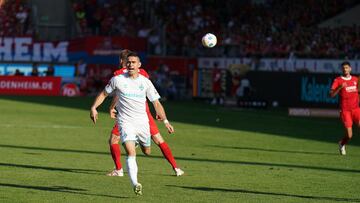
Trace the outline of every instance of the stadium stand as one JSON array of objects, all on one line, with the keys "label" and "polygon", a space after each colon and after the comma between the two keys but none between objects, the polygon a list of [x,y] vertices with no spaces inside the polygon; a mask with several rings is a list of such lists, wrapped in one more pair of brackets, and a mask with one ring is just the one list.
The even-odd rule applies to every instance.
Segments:
[{"label": "stadium stand", "polygon": [[[233,56],[246,56],[251,55],[285,57],[289,55],[289,53],[294,52],[299,56],[306,57],[339,57],[346,54],[352,54],[354,41],[358,32],[358,27],[347,27],[335,29],[317,29],[317,24],[347,9],[351,2],[335,0],[329,1],[298,1],[294,0],[288,1],[272,0],[274,1],[262,1],[262,3],[254,3],[254,1],[230,1],[222,2],[216,1],[212,4],[205,4],[205,1],[197,1],[197,5],[190,5],[176,1],[169,1],[158,3],[157,8],[157,15],[164,19],[168,19],[166,26],[169,49],[170,54],[187,54],[200,55],[205,51],[198,51],[199,43],[196,43],[204,33],[214,31],[218,35],[223,46],[217,48],[216,52],[212,50],[205,54]],[[351,31],[344,35],[339,35],[344,30]],[[196,49],[189,49],[186,47],[191,47]]]},{"label": "stadium stand", "polygon": [[30,9],[27,5],[27,1],[13,0],[3,0],[0,9],[0,36],[23,36],[25,35],[32,36],[33,32],[33,29],[31,28],[30,15]]},{"label": "stadium stand", "polygon": [[[323,58],[327,57],[336,58],[344,57],[353,58],[358,57],[360,45],[358,38],[359,32],[359,26],[350,26],[334,28],[317,28],[318,24],[346,10],[355,5],[356,1],[327,0],[315,1],[310,0],[302,1],[295,0],[283,1],[279,0],[257,1],[212,1],[212,3],[202,0],[192,1],[192,5],[182,1],[148,1],[144,2],[134,1],[114,1],[108,0],[94,1],[74,1],[73,6],[83,35],[111,35],[138,36],[147,38],[149,42],[149,51],[155,54],[194,56],[245,56],[288,57],[291,52],[300,57],[310,57]],[[205,51],[198,42],[205,32],[215,32],[219,39],[221,46]]]},{"label": "stadium stand", "polygon": [[146,9],[144,7],[144,3],[137,1],[132,1],[128,0],[124,1],[100,1],[92,0],[90,1],[73,1],[73,7],[77,21],[81,28],[81,33],[83,36],[96,35],[100,35],[105,36],[110,35],[137,36],[138,30],[142,30],[142,28],[147,27],[148,23],[146,18],[144,18]]}]

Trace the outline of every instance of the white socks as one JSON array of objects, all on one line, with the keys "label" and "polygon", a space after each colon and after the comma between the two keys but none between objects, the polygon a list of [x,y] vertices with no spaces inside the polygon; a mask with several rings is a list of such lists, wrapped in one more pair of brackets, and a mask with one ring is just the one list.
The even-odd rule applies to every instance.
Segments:
[{"label": "white socks", "polygon": [[136,156],[128,156],[126,160],[127,164],[128,173],[131,181],[134,187],[135,186],[138,184],[137,178],[138,168],[136,161]]}]

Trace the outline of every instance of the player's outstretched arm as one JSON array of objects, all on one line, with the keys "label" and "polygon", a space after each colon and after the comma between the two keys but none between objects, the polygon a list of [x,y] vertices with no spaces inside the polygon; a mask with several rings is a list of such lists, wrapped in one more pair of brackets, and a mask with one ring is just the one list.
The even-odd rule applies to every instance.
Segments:
[{"label": "player's outstretched arm", "polygon": [[90,115],[91,120],[96,124],[96,122],[98,118],[98,116],[97,107],[100,106],[108,95],[105,91],[103,91],[98,94],[98,95],[95,99],[93,105],[91,106]]},{"label": "player's outstretched arm", "polygon": [[168,120],[167,120],[165,111],[162,105],[159,100],[156,100],[152,102],[157,115],[160,119],[158,120],[162,120],[164,123],[170,134],[175,132],[173,127]]}]

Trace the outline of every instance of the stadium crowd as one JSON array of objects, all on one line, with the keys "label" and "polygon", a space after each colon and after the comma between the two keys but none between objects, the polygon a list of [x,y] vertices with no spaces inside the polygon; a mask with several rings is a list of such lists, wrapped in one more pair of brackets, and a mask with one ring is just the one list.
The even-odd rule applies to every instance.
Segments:
[{"label": "stadium crowd", "polygon": [[[319,28],[318,24],[357,4],[355,0],[321,0],[317,1],[307,0],[302,1],[296,0],[283,1],[279,0],[238,1],[234,0],[222,1],[211,1],[197,0],[191,1],[161,0],[137,1],[126,0],[122,1],[108,0],[73,0],[73,7],[75,16],[80,28],[81,36],[96,35],[109,35],[136,36],[148,39],[149,52],[156,55],[164,54],[168,55],[201,56],[207,55],[214,56],[230,56],[288,57],[292,54],[301,57],[326,58],[358,58],[360,51],[360,26],[333,28]],[[0,12],[0,36],[14,36],[33,35],[33,30],[30,19],[30,10],[27,6],[26,1],[18,0],[2,0]],[[213,32],[219,39],[219,46],[212,49],[205,49],[201,47],[200,39],[206,32]]]},{"label": "stadium crowd", "polygon": [[125,1],[94,0],[84,1],[77,0],[79,1],[73,1],[73,7],[78,24],[79,23],[81,31],[83,36],[94,35],[112,35],[133,36],[137,36],[138,31],[142,29],[147,26],[147,19],[144,18],[145,12],[144,4],[139,1],[123,0]]},{"label": "stadium crowd", "polygon": [[[337,58],[346,56],[350,58],[357,58],[360,51],[359,27],[323,28],[317,28],[318,24],[354,5],[354,1],[330,0],[322,0],[318,1],[308,0],[303,1],[295,0],[283,1],[279,0],[241,1],[232,0],[226,1],[215,1],[195,0],[190,4],[185,1],[167,0],[168,1],[154,0],[144,2],[127,0],[123,1],[105,0],[98,0],[86,1],[76,0],[73,5],[77,19],[80,25],[83,35],[116,35],[144,37],[148,39],[150,51],[154,54],[158,54],[194,56],[204,55],[223,56],[257,56],[288,57],[291,52],[301,57],[315,57],[319,58],[328,57]],[[220,45],[213,49],[204,51],[201,47],[200,38],[207,32],[212,32],[218,36]],[[160,43],[165,42],[166,47]]]},{"label": "stadium crowd", "polygon": [[220,43],[225,46],[219,47],[216,54],[230,56],[244,56],[248,55],[271,56],[287,56],[292,52],[304,57],[339,57],[343,54],[350,55],[360,51],[360,45],[358,41],[359,27],[349,28],[327,29],[328,28],[321,29],[317,28],[318,24],[344,10],[348,7],[345,1],[337,0],[333,0],[329,1],[325,0],[317,1],[308,0],[304,1],[292,0],[287,1],[275,0],[271,0],[260,3],[253,3],[256,1],[215,1],[211,4],[205,3],[205,1],[196,1],[190,5],[180,1],[159,1],[156,11],[157,15],[166,20],[166,24],[168,44],[172,47],[167,50],[177,54],[185,54],[192,51],[198,56],[202,51],[196,53],[202,35],[207,32],[214,32],[220,39]]},{"label": "stadium crowd", "polygon": [[21,36],[28,35],[32,36],[33,32],[33,31],[31,27],[31,22],[29,17],[30,15],[30,10],[27,6],[26,1],[16,0],[2,0],[0,6],[0,36]]},{"label": "stadium crowd", "polygon": [[[330,58],[359,58],[360,48],[360,26],[333,28],[318,28],[318,24],[355,5],[357,1],[347,0],[321,0],[317,1],[309,0],[302,1],[296,0],[283,1],[279,0],[239,1],[234,0],[222,1],[215,1],[195,0],[190,4],[183,1],[169,0],[134,1],[128,0],[120,1],[110,0],[73,0],[74,13],[80,28],[80,36],[99,35],[115,35],[144,37],[148,39],[149,51],[153,54],[159,54],[191,56],[207,55],[212,56],[230,56],[287,57],[291,54],[301,57]],[[30,10],[26,0],[2,0],[0,11],[0,36],[21,36],[26,35],[30,36],[34,35],[30,17]],[[199,42],[202,36],[208,32],[216,34],[219,39],[219,46],[213,49],[204,50]]]}]

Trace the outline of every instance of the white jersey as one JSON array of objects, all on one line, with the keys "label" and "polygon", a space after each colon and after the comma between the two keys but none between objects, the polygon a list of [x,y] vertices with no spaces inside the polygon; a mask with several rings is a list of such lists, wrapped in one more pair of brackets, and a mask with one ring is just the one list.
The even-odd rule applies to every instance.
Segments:
[{"label": "white jersey", "polygon": [[152,102],[159,99],[160,96],[151,81],[145,77],[141,75],[135,79],[131,78],[128,73],[126,73],[113,77],[109,82],[105,88],[105,91],[109,94],[115,91],[115,93],[119,99],[117,103],[118,115],[118,120],[119,124],[124,123],[140,123],[149,122],[148,117],[146,111],[146,97]]}]

